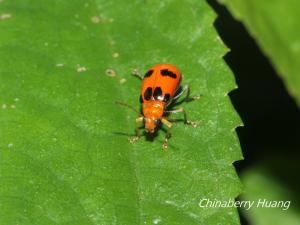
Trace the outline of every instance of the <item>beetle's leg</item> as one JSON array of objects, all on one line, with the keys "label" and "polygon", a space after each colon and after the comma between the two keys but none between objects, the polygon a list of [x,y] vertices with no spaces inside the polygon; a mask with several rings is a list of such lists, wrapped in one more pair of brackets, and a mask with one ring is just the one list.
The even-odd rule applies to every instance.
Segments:
[{"label": "beetle's leg", "polygon": [[167,126],[167,130],[164,142],[162,147],[164,148],[162,149],[167,149],[168,147],[168,140],[170,139],[171,135],[171,133],[172,123],[165,118],[163,117],[161,120],[162,123]]},{"label": "beetle's leg", "polygon": [[128,138],[128,139],[131,144],[135,142],[139,139],[141,135],[140,133],[140,129],[139,127],[140,125],[143,121],[143,117],[140,117],[136,118],[135,133],[137,135]]},{"label": "beetle's leg", "polygon": [[183,101],[189,102],[190,101],[196,100],[200,98],[200,96],[198,96],[190,97],[190,90],[189,85],[185,84],[187,85],[184,85],[180,92],[174,96],[173,100],[175,100],[179,98],[182,94],[186,92],[187,93]]},{"label": "beetle's leg", "polygon": [[187,120],[187,115],[184,109],[182,108],[180,108],[178,109],[166,111],[164,112],[169,113],[183,113],[184,117],[184,123],[192,126],[195,127],[197,126],[197,123],[192,121]]},{"label": "beetle's leg", "polygon": [[143,76],[141,75],[137,69],[133,69],[131,74],[136,77],[140,79],[141,80],[143,80]]}]

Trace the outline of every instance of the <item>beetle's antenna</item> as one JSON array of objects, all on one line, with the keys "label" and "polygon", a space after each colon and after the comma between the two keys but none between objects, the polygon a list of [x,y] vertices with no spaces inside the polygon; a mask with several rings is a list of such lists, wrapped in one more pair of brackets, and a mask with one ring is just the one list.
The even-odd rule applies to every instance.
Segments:
[{"label": "beetle's antenna", "polygon": [[142,114],[132,106],[122,102],[116,101],[115,103],[119,105],[124,106],[130,109],[139,114]]}]

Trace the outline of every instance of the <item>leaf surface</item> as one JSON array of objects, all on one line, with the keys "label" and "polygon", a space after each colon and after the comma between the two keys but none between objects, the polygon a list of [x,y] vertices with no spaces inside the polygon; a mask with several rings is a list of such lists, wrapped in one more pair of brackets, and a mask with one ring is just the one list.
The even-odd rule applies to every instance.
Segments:
[{"label": "leaf surface", "polygon": [[264,225],[268,224],[277,225],[285,224],[294,225],[298,225],[300,220],[299,207],[297,202],[297,198],[293,192],[289,188],[286,183],[281,182],[275,176],[262,166],[257,166],[257,168],[250,169],[242,174],[242,180],[245,187],[244,193],[241,195],[242,200],[254,202],[253,206],[248,210],[243,210],[243,212],[248,219],[249,222],[253,225]]},{"label": "leaf surface", "polygon": [[[227,93],[236,87],[232,73],[222,59],[227,50],[221,42],[212,24],[216,16],[205,1],[139,1],[120,0],[108,1],[62,1],[4,0],[0,5],[0,13],[8,15],[0,20],[0,135],[0,224],[70,224],[74,225],[101,224],[190,224],[239,224],[238,214],[235,209],[199,208],[198,203],[203,198],[232,199],[240,193],[241,186],[232,163],[242,158],[235,129],[241,122],[233,108]],[[137,144],[128,144],[127,137],[134,134],[135,113],[114,103],[118,100],[138,108],[140,82],[130,75],[134,68],[143,73],[154,64],[163,62],[177,65],[183,73],[183,83],[191,85],[191,95],[202,95],[201,100],[181,105],[187,111],[189,119],[197,121],[199,125],[196,129],[177,122],[174,126],[168,151],[163,151],[161,147],[165,134],[161,128],[152,142],[143,137]]]},{"label": "leaf surface", "polygon": [[296,0],[289,0],[285,1],[277,0],[268,1],[254,0],[220,0],[221,3],[225,4],[233,15],[238,19],[243,22],[246,27],[255,39],[262,50],[268,57],[275,68],[282,78],[289,92],[296,100],[299,107],[300,103],[300,65],[299,61],[300,57],[300,30],[298,30],[300,18],[300,1]]}]

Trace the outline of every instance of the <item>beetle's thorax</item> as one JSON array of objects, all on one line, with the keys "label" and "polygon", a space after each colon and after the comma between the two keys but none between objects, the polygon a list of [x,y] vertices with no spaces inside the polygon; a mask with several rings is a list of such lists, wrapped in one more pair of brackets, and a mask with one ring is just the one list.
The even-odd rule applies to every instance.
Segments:
[{"label": "beetle's thorax", "polygon": [[162,101],[158,101],[154,100],[152,101],[144,102],[142,106],[142,109],[144,117],[145,127],[145,131],[148,132],[153,133],[157,125],[158,121],[162,118],[164,111],[164,107],[165,103]]}]

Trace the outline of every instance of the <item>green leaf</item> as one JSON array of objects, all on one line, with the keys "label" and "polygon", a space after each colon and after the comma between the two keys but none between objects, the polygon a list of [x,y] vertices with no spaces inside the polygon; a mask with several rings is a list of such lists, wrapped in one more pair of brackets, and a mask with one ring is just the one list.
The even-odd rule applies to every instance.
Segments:
[{"label": "green leaf", "polygon": [[296,197],[283,183],[278,181],[273,175],[260,167],[255,169],[251,169],[242,174],[242,180],[245,187],[244,193],[242,196],[242,200],[247,201],[254,201],[253,207],[248,210],[243,210],[243,212],[248,219],[251,225],[280,225],[284,224],[293,225],[298,225],[300,220],[299,207],[297,209]]},{"label": "green leaf", "polygon": [[[199,208],[198,203],[203,198],[232,199],[240,193],[241,186],[232,163],[242,158],[235,129],[241,122],[233,108],[227,93],[236,87],[232,73],[222,59],[227,50],[221,42],[212,24],[216,16],[205,1],[140,1],[116,1],[58,1],[9,0],[1,2],[1,14],[11,15],[0,21],[0,116],[1,120],[0,165],[0,224],[73,224],[172,224],[239,224],[238,212],[234,209]],[[189,119],[199,122],[197,129],[179,123],[175,123],[168,151],[163,151],[161,146],[165,134],[161,128],[152,142],[143,138],[133,145],[127,142],[128,135],[133,135],[136,113],[115,104],[115,100],[125,102],[138,109],[140,82],[130,74],[134,68],[144,73],[153,64],[167,62],[178,66],[183,74],[183,83],[190,84],[192,95],[202,95],[201,100],[181,105],[187,111]]]},{"label": "green leaf", "polygon": [[277,0],[270,1],[252,0],[219,0],[220,2],[225,4],[233,15],[238,19],[243,22],[247,29],[253,36],[262,50],[269,58],[271,62],[283,79],[290,94],[294,97],[300,106],[300,65],[299,61],[300,55],[300,32],[298,28],[300,19],[300,1],[296,0],[289,0],[285,1]]}]

